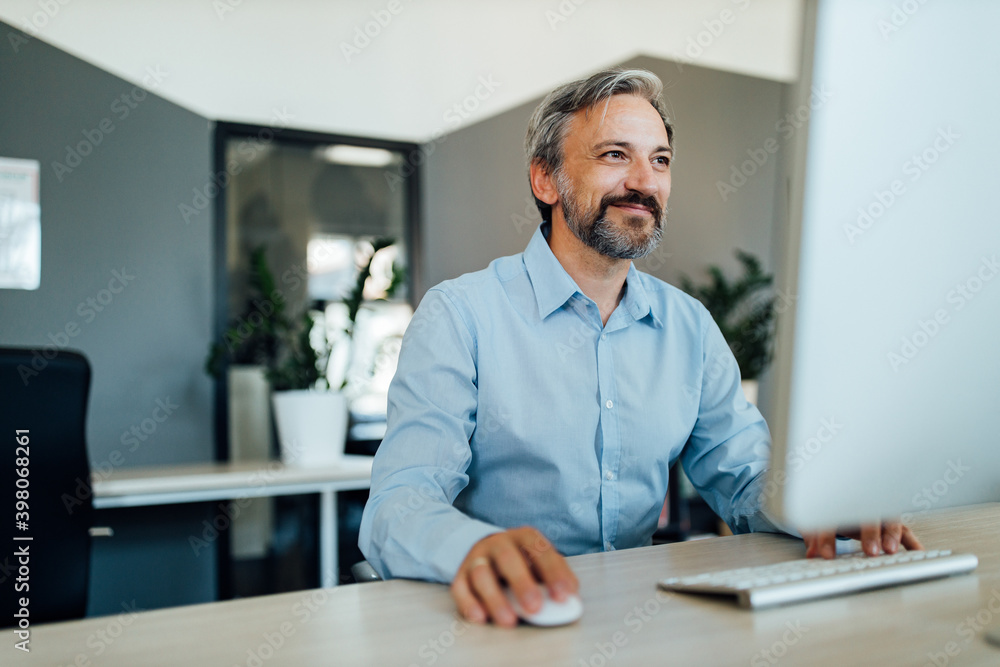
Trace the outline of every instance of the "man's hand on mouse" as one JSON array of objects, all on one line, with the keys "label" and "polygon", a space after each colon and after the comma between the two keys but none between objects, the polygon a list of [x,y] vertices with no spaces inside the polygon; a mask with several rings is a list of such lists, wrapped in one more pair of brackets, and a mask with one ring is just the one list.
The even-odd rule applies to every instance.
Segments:
[{"label": "man's hand on mouse", "polygon": [[551,599],[561,601],[578,591],[578,581],[565,559],[538,530],[530,527],[521,527],[488,536],[474,545],[460,566],[451,585],[451,594],[462,617],[474,623],[485,623],[490,620],[498,626],[514,627],[519,620],[504,593],[505,585],[511,589],[521,605],[527,612],[537,612],[541,607],[544,595],[539,584],[547,586]]},{"label": "man's hand on mouse", "polygon": [[[911,530],[900,522],[884,522],[880,524],[863,525],[859,530],[840,532],[844,536],[861,540],[863,551],[871,557],[882,553],[895,554],[901,545],[908,550],[922,550],[923,546]],[[806,558],[819,557],[830,560],[836,556],[836,532],[821,532],[819,533],[803,533],[803,538],[807,549]]]}]

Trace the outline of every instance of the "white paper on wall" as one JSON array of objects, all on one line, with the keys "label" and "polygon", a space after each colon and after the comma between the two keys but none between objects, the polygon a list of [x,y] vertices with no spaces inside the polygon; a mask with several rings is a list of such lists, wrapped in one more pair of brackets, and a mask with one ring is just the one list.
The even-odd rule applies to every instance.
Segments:
[{"label": "white paper on wall", "polygon": [[41,238],[39,190],[39,162],[35,160],[0,158],[0,289],[17,289],[36,290],[40,284]]}]

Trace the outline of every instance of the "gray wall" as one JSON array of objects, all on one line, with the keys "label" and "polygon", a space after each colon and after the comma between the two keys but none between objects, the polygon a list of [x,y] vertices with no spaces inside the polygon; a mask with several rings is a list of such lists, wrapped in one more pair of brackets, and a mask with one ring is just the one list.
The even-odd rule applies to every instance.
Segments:
[{"label": "gray wall", "polygon": [[[66,346],[80,350],[91,360],[93,379],[87,432],[90,459],[95,469],[107,464],[117,449],[124,466],[211,459],[212,450],[211,382],[201,371],[211,335],[212,277],[212,216],[208,209],[185,225],[178,204],[191,205],[194,187],[204,186],[211,173],[211,129],[207,120],[160,98],[136,89],[133,85],[33,38],[15,52],[5,38],[0,60],[0,156],[40,160],[41,164],[42,275],[38,291],[0,290],[0,345],[48,345],[73,322],[80,331]],[[101,122],[114,127],[71,172],[57,174],[53,163],[69,164],[67,150],[98,135]],[[142,433],[158,402],[178,406],[152,433]],[[127,282],[117,295],[106,291],[116,272],[124,272]],[[135,426],[145,440],[122,442],[122,436]],[[119,99],[123,94],[132,98],[133,109]]]},{"label": "gray wall", "polygon": [[[732,252],[738,247],[760,257],[766,269],[773,270],[775,253],[774,229],[778,216],[778,162],[783,159],[782,136],[776,125],[782,119],[786,85],[768,80],[643,57],[623,64],[653,70],[664,82],[666,103],[675,129],[675,155],[668,227],[660,248],[636,266],[674,284],[682,272],[702,282],[707,264],[718,264],[731,276],[741,269]],[[448,135],[428,149],[424,206],[425,229],[423,290],[443,280],[485,267],[494,258],[522,251],[540,220],[531,198],[522,145],[529,117],[539,99]],[[720,194],[717,182],[728,182],[752,151],[758,156],[770,137],[778,148],[757,168],[734,193]],[[768,414],[768,377],[762,377],[761,409]]]},{"label": "gray wall", "polygon": [[[42,286],[36,291],[0,290],[0,345],[43,346],[57,341],[88,356],[93,372],[87,431],[89,455],[93,471],[158,463],[209,460],[213,452],[211,383],[201,370],[211,334],[212,279],[212,215],[208,209],[185,225],[178,204],[191,205],[194,187],[203,187],[211,174],[211,127],[207,120],[151,94],[145,96],[132,85],[35,39],[13,47],[6,36],[15,30],[0,23],[0,156],[41,161]],[[205,506],[173,506],[160,512],[98,511],[97,522],[116,528],[116,537],[95,543],[89,606],[91,614],[116,613],[130,600],[145,608],[211,599],[215,588],[214,545],[196,556],[188,545],[187,536],[201,533],[200,521],[209,515]],[[53,162],[67,164],[67,148],[91,140],[95,146],[70,172],[56,173]],[[158,401],[175,406],[162,424],[151,420]],[[125,274],[125,286],[115,283],[116,295],[107,290],[116,270]],[[64,342],[58,338],[72,322],[79,334]],[[142,436],[123,444],[122,437],[134,426]],[[114,129],[96,141],[101,126]],[[93,298],[100,311],[86,302]]]}]

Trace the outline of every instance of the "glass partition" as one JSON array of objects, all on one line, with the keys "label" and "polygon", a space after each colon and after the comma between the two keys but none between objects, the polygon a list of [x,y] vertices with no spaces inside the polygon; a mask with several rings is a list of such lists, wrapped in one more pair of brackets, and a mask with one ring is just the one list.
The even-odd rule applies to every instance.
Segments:
[{"label": "glass partition", "polygon": [[[224,340],[225,332],[246,319],[264,316],[275,303],[282,303],[289,318],[309,311],[319,327],[324,327],[332,347],[327,375],[331,387],[349,395],[353,424],[370,438],[384,422],[386,389],[393,374],[401,337],[412,313],[411,288],[418,269],[414,261],[418,238],[418,167],[412,157],[420,154],[417,145],[220,122],[217,128],[217,175],[227,181],[217,203],[217,304],[217,340]],[[217,409],[217,457],[228,459],[227,388],[220,380]],[[352,323],[349,302],[360,272],[367,267],[371,272],[363,287],[363,300]],[[262,295],[255,253],[261,253],[271,276],[273,296]],[[241,350],[227,359],[229,364],[254,364],[254,350]]]}]

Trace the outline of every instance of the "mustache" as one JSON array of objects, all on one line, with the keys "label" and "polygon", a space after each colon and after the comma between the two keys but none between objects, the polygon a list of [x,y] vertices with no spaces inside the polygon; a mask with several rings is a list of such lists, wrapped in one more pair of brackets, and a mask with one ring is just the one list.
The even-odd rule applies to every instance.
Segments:
[{"label": "mustache", "polygon": [[654,219],[658,221],[662,216],[662,209],[658,202],[654,197],[648,196],[645,197],[636,192],[632,192],[624,195],[607,195],[603,197],[600,204],[601,208],[601,218],[605,215],[608,207],[615,205],[626,205],[641,206],[647,208],[651,213]]}]

